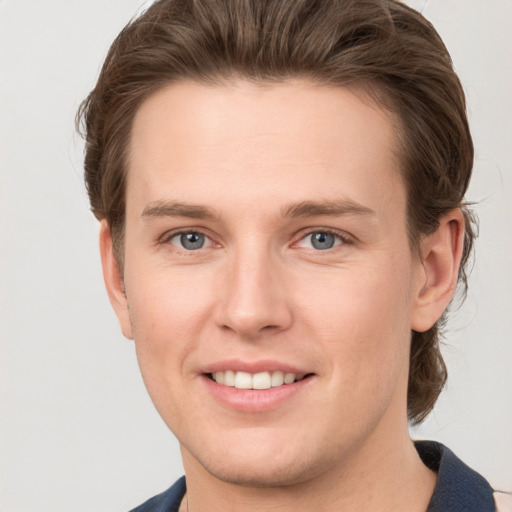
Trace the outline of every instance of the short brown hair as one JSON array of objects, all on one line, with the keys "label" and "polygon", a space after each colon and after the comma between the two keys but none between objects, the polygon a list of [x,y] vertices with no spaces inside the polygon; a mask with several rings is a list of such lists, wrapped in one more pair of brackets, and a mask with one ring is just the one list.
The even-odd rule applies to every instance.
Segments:
[{"label": "short brown hair", "polygon": [[[95,87],[81,106],[77,117],[86,139],[85,179],[92,210],[98,219],[106,219],[112,231],[117,260],[122,270],[127,153],[134,116],[142,102],[153,93],[172,82],[190,80],[206,83],[221,83],[236,77],[258,82],[282,81],[291,78],[305,78],[324,84],[349,87],[368,93],[380,105],[393,113],[398,121],[397,138],[401,155],[402,172],[407,189],[409,239],[414,249],[422,235],[434,232],[442,215],[452,209],[461,207],[466,221],[465,248],[458,280],[466,285],[465,269],[474,239],[474,219],[463,202],[473,166],[473,146],[465,111],[465,97],[446,48],[432,25],[418,12],[395,0],[160,0],[124,28],[111,47]],[[413,424],[421,422],[432,409],[446,381],[447,372],[439,347],[440,329],[445,315],[428,332],[412,332],[408,397],[408,415]]]}]

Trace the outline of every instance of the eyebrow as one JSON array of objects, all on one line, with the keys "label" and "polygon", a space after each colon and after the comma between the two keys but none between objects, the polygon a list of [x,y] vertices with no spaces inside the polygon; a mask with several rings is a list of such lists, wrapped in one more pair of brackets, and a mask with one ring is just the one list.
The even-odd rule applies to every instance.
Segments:
[{"label": "eyebrow", "polygon": [[376,216],[375,211],[358,203],[348,200],[333,201],[327,200],[325,201],[304,201],[290,205],[283,209],[281,213],[282,217],[300,218],[318,216],[340,216],[352,214]]},{"label": "eyebrow", "polygon": [[149,203],[144,209],[141,215],[142,218],[175,217],[184,217],[196,219],[209,219],[216,220],[220,218],[220,215],[214,210],[205,206],[186,203],[182,203],[173,201],[164,201],[160,200]]},{"label": "eyebrow", "polygon": [[[340,216],[353,214],[364,215],[375,215],[375,211],[367,207],[352,201],[347,200],[333,201],[325,200],[327,201],[303,201],[289,205],[282,209],[281,214],[282,218],[300,218],[318,216]],[[214,210],[206,206],[180,202],[159,200],[149,203],[144,209],[141,215],[142,218],[177,217],[183,217],[197,219],[219,220],[221,215]]]}]

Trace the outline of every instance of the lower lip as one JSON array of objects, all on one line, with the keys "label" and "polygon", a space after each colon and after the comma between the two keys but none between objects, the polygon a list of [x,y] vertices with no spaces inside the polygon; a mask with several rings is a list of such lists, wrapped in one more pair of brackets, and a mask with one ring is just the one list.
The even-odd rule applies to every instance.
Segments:
[{"label": "lower lip", "polygon": [[310,376],[290,384],[285,384],[280,386],[262,390],[245,390],[219,384],[204,374],[202,378],[208,390],[219,403],[233,410],[253,413],[271,411],[281,406],[284,402],[288,401],[305,389],[314,380],[314,376]]}]

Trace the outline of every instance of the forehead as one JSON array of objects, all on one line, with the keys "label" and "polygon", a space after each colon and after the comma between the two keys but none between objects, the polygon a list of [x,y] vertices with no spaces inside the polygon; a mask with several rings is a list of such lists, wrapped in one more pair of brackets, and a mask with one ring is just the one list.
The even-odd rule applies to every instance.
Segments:
[{"label": "forehead", "polygon": [[135,117],[130,144],[127,192],[127,215],[131,205],[139,211],[149,202],[170,198],[197,203],[226,205],[236,203],[258,205],[262,198],[275,197],[277,202],[337,199],[341,196],[372,208],[383,205],[403,192],[403,183],[399,171],[394,124],[391,115],[363,96],[344,88],[324,86],[304,81],[292,81],[269,85],[240,82],[211,86],[188,82],[173,84],[157,92],[143,103]]}]

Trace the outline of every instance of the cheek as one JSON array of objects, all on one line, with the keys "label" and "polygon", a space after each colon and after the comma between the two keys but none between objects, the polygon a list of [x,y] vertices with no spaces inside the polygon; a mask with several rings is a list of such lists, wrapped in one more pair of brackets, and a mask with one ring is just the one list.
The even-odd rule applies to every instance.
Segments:
[{"label": "cheek", "polygon": [[178,272],[170,268],[154,268],[150,265],[137,265],[145,271],[138,272],[134,268],[127,277],[126,286],[132,324],[136,331],[142,336],[153,343],[165,342],[160,337],[179,338],[197,324],[196,320],[203,314],[208,302],[209,292],[208,282],[191,269],[187,272]]},{"label": "cheek", "polygon": [[127,286],[128,303],[137,358],[141,374],[149,395],[159,413],[172,429],[179,428],[181,415],[179,413],[181,400],[186,399],[183,383],[190,378],[190,370],[187,365],[188,357],[197,349],[201,335],[202,318],[207,314],[205,294],[200,292],[200,287],[187,279],[181,280],[175,277],[165,277],[161,272],[157,276],[144,275],[144,279],[133,279]]},{"label": "cheek", "polygon": [[374,388],[384,380],[394,380],[408,362],[408,354],[410,338],[410,313],[411,309],[410,276],[410,266],[405,262],[401,265],[394,265],[392,260],[386,265],[345,270],[324,283],[317,282],[315,286],[309,286],[301,295],[306,298],[300,307],[308,324],[307,329],[321,341],[332,368],[347,385],[370,386]]},{"label": "cheek", "polygon": [[126,289],[128,298],[129,312],[140,369],[147,386],[154,388],[147,379],[157,383],[160,379],[163,383],[182,376],[187,355],[194,351],[201,337],[200,332],[204,323],[204,318],[209,315],[210,303],[208,288],[202,279],[194,278],[191,272],[185,275],[174,273],[169,270],[158,269],[154,272],[132,272],[127,277]]}]

